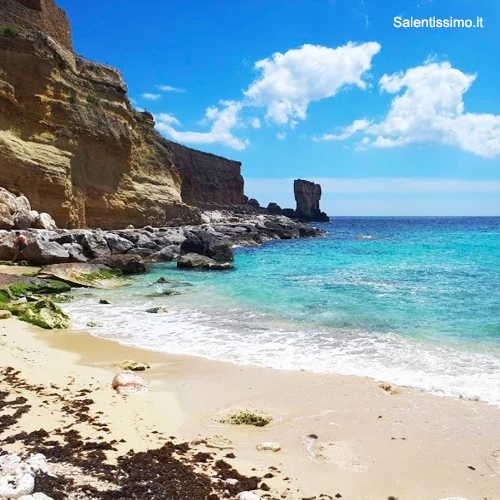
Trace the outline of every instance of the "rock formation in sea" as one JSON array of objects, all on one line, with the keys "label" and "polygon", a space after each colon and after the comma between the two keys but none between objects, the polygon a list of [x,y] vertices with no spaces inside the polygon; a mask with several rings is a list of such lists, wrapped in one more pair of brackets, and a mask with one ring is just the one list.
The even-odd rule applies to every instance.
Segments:
[{"label": "rock formation in sea", "polygon": [[297,204],[296,213],[297,218],[302,221],[307,221],[328,222],[329,218],[326,214],[320,210],[319,204],[322,192],[320,185],[310,181],[300,179],[294,180],[294,191],[295,199]]}]

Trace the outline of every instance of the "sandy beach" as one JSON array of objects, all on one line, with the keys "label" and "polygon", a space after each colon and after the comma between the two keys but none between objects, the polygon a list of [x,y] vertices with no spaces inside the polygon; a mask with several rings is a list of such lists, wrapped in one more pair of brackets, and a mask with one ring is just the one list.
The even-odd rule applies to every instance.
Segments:
[{"label": "sandy beach", "polygon": [[[232,465],[243,474],[273,474],[266,480],[271,498],[327,498],[319,495],[348,499],[436,499],[456,497],[471,499],[500,499],[500,409],[478,402],[433,396],[411,389],[383,386],[369,379],[276,370],[234,365],[195,358],[170,356],[123,346],[76,331],[48,331],[11,319],[0,321],[0,367],[14,367],[27,383],[51,388],[52,396],[24,388],[10,386],[3,376],[0,388],[15,397],[24,396],[33,407],[16,424],[4,430],[2,441],[20,431],[30,432],[42,428],[48,432],[66,425],[79,430],[82,436],[95,437],[98,430],[86,422],[74,423],[56,396],[71,397],[86,389],[93,402],[90,413],[110,428],[106,439],[121,440],[109,457],[129,450],[140,451],[160,446],[172,435],[180,443],[214,435],[224,436],[234,443]],[[119,370],[110,365],[126,358],[149,363],[152,368],[140,374],[148,381],[149,392],[122,397],[111,388],[111,380]],[[276,418],[266,427],[215,425],[208,420],[217,410],[235,405],[255,406],[270,412]],[[256,444],[268,441],[280,442],[280,452],[256,451]],[[1,447],[7,451],[22,451],[20,443],[12,442]],[[213,450],[199,444],[196,449],[213,452],[223,458],[229,450]]]}]

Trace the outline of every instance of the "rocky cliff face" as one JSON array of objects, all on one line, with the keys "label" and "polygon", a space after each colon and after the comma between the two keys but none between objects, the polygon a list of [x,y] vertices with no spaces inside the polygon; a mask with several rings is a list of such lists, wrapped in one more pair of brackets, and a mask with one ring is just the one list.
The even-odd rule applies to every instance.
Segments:
[{"label": "rocky cliff face", "polygon": [[296,215],[299,220],[308,221],[326,222],[329,220],[327,215],[320,210],[319,204],[321,197],[321,186],[310,181],[300,179],[294,180],[294,193],[297,206],[296,211]]},{"label": "rocky cliff face", "polygon": [[129,225],[155,225],[196,224],[201,221],[199,211],[186,205],[181,198],[181,178],[175,164],[170,144],[156,132],[150,114],[136,112],[131,108],[120,73],[112,68],[85,60],[72,52],[68,24],[64,15],[51,0],[0,0],[0,133],[0,184],[14,193],[28,196],[34,210],[49,212],[60,227],[95,227],[118,228]]},{"label": "rocky cliff face", "polygon": [[212,206],[237,205],[245,203],[244,196],[244,181],[241,175],[241,162],[233,161],[212,154],[206,153],[182,146],[173,142],[169,142],[174,157],[174,161],[182,180],[181,192],[183,201],[190,205],[208,209]]}]

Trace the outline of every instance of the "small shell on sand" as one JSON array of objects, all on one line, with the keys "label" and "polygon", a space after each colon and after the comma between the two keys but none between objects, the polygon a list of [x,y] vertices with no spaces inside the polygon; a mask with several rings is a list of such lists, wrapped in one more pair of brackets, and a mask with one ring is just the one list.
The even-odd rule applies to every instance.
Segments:
[{"label": "small shell on sand", "polygon": [[114,377],[112,382],[112,386],[119,394],[123,395],[127,395],[140,392],[148,392],[146,381],[135,373],[131,371],[122,371]]}]

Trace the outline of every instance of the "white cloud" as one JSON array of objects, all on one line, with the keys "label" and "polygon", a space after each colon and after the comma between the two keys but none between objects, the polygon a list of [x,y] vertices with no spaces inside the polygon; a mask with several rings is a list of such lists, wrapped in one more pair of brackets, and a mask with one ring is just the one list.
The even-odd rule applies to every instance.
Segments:
[{"label": "white cloud", "polygon": [[157,88],[158,88],[162,91],[167,92],[176,92],[180,93],[185,92],[185,90],[181,88],[171,86],[167,85],[158,85]]},{"label": "white cloud", "polygon": [[280,132],[276,135],[276,136],[278,140],[285,140],[287,136],[286,132],[282,131]]},{"label": "white cloud", "polygon": [[252,119],[251,123],[252,127],[257,129],[261,128],[261,124],[259,119],[255,117],[255,118]]},{"label": "white cloud", "polygon": [[429,62],[424,65],[412,68],[403,73],[382,76],[380,86],[383,91],[394,94],[399,93],[392,101],[390,110],[383,121],[371,125],[364,130],[366,134],[362,142],[362,147],[387,148],[415,144],[433,143],[454,146],[482,157],[491,158],[500,157],[500,115],[470,113],[465,111],[463,96],[475,80],[475,75],[467,74],[453,67],[447,62],[441,63]]},{"label": "white cloud", "polygon": [[180,125],[179,121],[176,117],[171,114],[167,113],[160,113],[157,118],[156,116],[154,120],[165,124],[171,124]]},{"label": "white cloud", "polygon": [[377,42],[358,44],[350,43],[334,49],[322,46],[308,45],[282,53],[276,53],[272,56],[257,62],[254,67],[261,72],[261,76],[251,84],[244,94],[250,104],[267,108],[266,117],[278,124],[286,124],[293,120],[305,120],[309,103],[333,96],[346,86],[353,85],[365,90],[367,84],[363,77],[371,67],[372,58],[380,51],[381,47]]},{"label": "white cloud", "polygon": [[350,137],[356,133],[356,132],[364,130],[370,125],[370,121],[364,120],[355,120],[352,125],[348,126],[344,128],[341,134],[324,134],[323,136],[312,139],[316,142],[320,142],[338,140],[344,140]]},{"label": "white cloud", "polygon": [[211,125],[209,132],[180,131],[173,128],[171,120],[172,116],[167,114],[167,120],[162,120],[160,114],[156,128],[163,133],[175,141],[183,143],[206,144],[221,144],[237,150],[244,150],[250,142],[246,139],[242,140],[234,136],[231,131],[238,125],[238,114],[242,108],[242,103],[234,101],[220,101],[220,107],[213,107],[207,108],[203,123]]},{"label": "white cloud", "polygon": [[153,100],[153,101],[157,100],[161,98],[161,95],[159,94],[147,93],[143,93],[142,96],[145,99],[149,100]]}]

